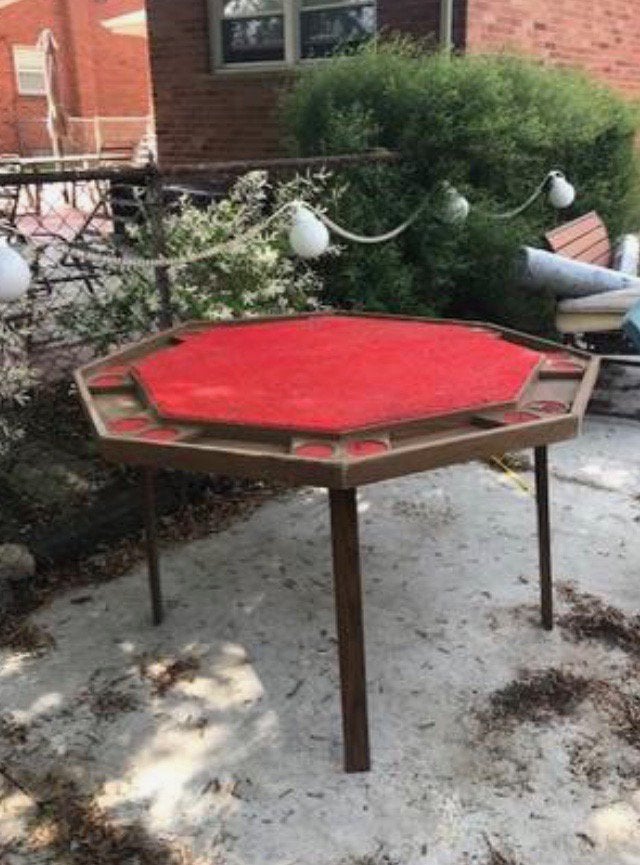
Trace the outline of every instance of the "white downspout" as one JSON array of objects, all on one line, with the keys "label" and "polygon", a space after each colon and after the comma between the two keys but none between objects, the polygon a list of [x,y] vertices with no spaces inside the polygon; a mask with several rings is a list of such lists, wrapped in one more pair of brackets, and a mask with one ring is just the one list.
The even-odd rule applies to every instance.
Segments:
[{"label": "white downspout", "polygon": [[454,46],[453,41],[453,4],[454,0],[440,0],[440,48],[451,54]]}]

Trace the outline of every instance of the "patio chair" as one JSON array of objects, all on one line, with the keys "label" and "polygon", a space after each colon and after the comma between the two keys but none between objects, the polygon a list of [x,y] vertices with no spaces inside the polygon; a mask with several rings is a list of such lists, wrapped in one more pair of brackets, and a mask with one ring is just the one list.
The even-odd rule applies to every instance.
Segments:
[{"label": "patio chair", "polygon": [[[560,300],[556,310],[556,327],[568,343],[581,339],[588,347],[598,351],[609,351],[624,344],[623,322],[627,314],[640,300],[640,284],[633,285],[619,290],[606,291],[586,296]],[[638,239],[632,235],[622,238],[615,250],[612,245],[606,227],[595,210],[547,232],[544,239],[553,253],[596,268],[604,268],[635,277],[637,270]]]}]

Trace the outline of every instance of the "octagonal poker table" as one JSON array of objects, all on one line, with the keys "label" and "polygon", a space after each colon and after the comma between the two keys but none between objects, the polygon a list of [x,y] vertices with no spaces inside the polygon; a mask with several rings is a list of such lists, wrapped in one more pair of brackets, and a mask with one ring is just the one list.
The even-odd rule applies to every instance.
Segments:
[{"label": "octagonal poker table", "polygon": [[190,321],[81,368],[76,374],[79,393],[106,459],[145,467],[145,511],[150,588],[154,624],[162,620],[162,602],[156,538],[155,469],[163,467],[265,479],[328,488],[329,494],[343,722],[344,764],[347,771],[366,771],[370,766],[356,489],[361,485],[526,447],[534,448],[542,626],[550,630],[553,623],[547,445],[576,435],[598,373],[598,360],[582,352],[488,324],[379,315],[324,313],[218,323]]}]

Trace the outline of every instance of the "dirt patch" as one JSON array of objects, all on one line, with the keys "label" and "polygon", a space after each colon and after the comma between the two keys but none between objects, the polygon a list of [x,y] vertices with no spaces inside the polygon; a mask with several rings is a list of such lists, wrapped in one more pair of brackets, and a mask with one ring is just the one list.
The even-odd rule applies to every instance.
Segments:
[{"label": "dirt patch", "polygon": [[370,854],[365,854],[364,856],[350,857],[342,862],[341,865],[400,865],[399,860],[392,858],[388,852],[385,852],[383,848],[379,848]]},{"label": "dirt patch", "polygon": [[108,721],[113,720],[123,713],[135,711],[140,705],[138,698],[132,693],[110,684],[91,692],[87,696],[88,705],[94,715]]},{"label": "dirt patch", "polygon": [[0,624],[0,648],[6,648],[19,653],[33,655],[42,655],[55,645],[55,639],[45,629],[33,623],[27,621],[24,613],[18,614],[6,614]]},{"label": "dirt patch", "polygon": [[13,842],[13,852],[51,857],[46,861],[64,862],[70,865],[123,865],[130,862],[139,865],[198,865],[188,850],[178,848],[150,837],[139,824],[115,824],[104,811],[97,806],[91,797],[81,793],[74,781],[61,774],[49,774],[43,778],[20,778],[4,772],[5,780],[32,800],[34,809],[25,837]]},{"label": "dirt patch", "polygon": [[485,865],[523,865],[513,854],[504,852],[500,850],[487,839],[486,841],[488,849],[487,857],[485,860]]},{"label": "dirt patch", "polygon": [[[4,616],[0,626],[0,648],[31,654],[43,654],[55,645],[53,638],[43,629],[28,621],[29,615],[52,600],[58,594],[76,589],[89,589],[94,585],[117,579],[146,557],[145,539],[140,535],[119,540],[111,545],[101,547],[92,555],[61,564],[40,569],[34,581],[28,605]],[[247,518],[266,501],[282,492],[282,488],[254,482],[239,482],[220,478],[215,489],[207,489],[201,502],[187,504],[174,514],[163,517],[159,520],[160,543],[174,543],[204,538],[211,534],[223,531],[234,522]],[[71,599],[71,603],[81,604],[91,600],[90,591]]]},{"label": "dirt patch", "polygon": [[594,704],[607,718],[609,727],[614,734],[636,750],[640,751],[640,696],[636,693],[630,693],[617,684],[610,682],[598,682],[593,684],[592,691],[592,697]]},{"label": "dirt patch", "polygon": [[576,640],[590,639],[598,641],[609,647],[616,647],[633,656],[640,657],[640,616],[627,616],[620,610],[612,606],[604,604],[600,599],[593,595],[577,592],[572,586],[562,586],[559,590],[562,597],[571,604],[571,611],[558,618],[558,624],[566,635]]},{"label": "dirt patch", "polygon": [[140,675],[152,684],[152,692],[154,696],[163,696],[179,682],[193,680],[195,674],[200,668],[200,660],[192,655],[170,660],[153,660],[146,658],[141,659],[139,666]]},{"label": "dirt patch", "polygon": [[524,865],[513,853],[504,850],[495,845],[484,833],[484,840],[486,847],[486,855],[481,860],[475,855],[471,857],[468,853],[464,855],[460,865],[473,865],[473,863],[478,863],[478,865]]},{"label": "dirt patch", "polygon": [[556,718],[568,717],[587,699],[605,716],[612,732],[634,748],[640,750],[640,694],[626,690],[623,684],[597,679],[589,679],[561,669],[550,668],[540,671],[522,670],[518,677],[503,688],[492,693],[489,698],[489,709],[480,713],[479,718],[485,727],[497,728],[525,722],[544,723]]},{"label": "dirt patch", "polygon": [[[623,781],[629,778],[635,786],[640,768],[640,697],[623,684],[602,680],[593,682],[590,690],[589,699],[603,721],[610,735],[589,736],[572,743],[569,749],[569,766],[573,775],[584,779],[592,789],[602,789],[608,778],[614,776]],[[610,736],[613,736],[630,747],[629,752],[613,747]]]},{"label": "dirt patch", "polygon": [[[200,539],[222,531],[238,520],[247,518],[261,505],[282,491],[281,487],[270,486],[257,482],[238,482],[220,477],[216,487],[204,491],[202,501],[195,503],[186,502],[177,512],[159,518],[159,543],[176,543]],[[144,560],[146,553],[145,538],[140,534],[109,545],[102,545],[91,555],[44,570],[41,574],[39,600],[40,604],[60,591],[111,581],[127,572],[138,562]]]},{"label": "dirt patch", "polygon": [[10,717],[4,715],[0,715],[0,737],[11,745],[16,746],[25,744],[28,736],[28,729],[26,725],[17,722]]},{"label": "dirt patch", "polygon": [[607,746],[592,740],[588,741],[577,741],[571,744],[568,751],[569,755],[569,767],[572,775],[585,780],[590,788],[600,790],[607,774],[608,760]]},{"label": "dirt patch", "polygon": [[[489,700],[490,708],[480,715],[485,728],[525,722],[547,722],[555,717],[567,717],[587,698],[605,721],[610,732],[640,753],[640,694],[636,693],[640,664],[640,616],[630,616],[590,594],[578,592],[573,586],[565,584],[558,587],[559,596],[571,605],[570,611],[558,618],[558,624],[566,637],[575,641],[594,640],[609,648],[618,648],[630,656],[630,663],[616,679],[590,679],[565,670],[551,669],[533,672],[525,670],[512,682],[492,694]],[[570,765],[573,772],[584,777],[591,786],[598,787],[606,772],[607,754],[595,743],[576,743],[570,750]]]},{"label": "dirt patch", "polygon": [[[4,616],[0,624],[0,648],[32,654],[44,653],[54,645],[50,635],[28,622],[28,615],[62,592],[118,578],[145,557],[140,500],[140,479],[137,470],[107,463],[100,457],[74,387],[63,381],[38,388],[27,405],[16,407],[15,419],[26,435],[0,459],[0,484],[4,490],[0,500],[0,543],[20,543],[28,547],[38,563],[36,577],[31,581],[28,601]],[[157,484],[160,543],[198,539],[226,528],[233,522],[252,513],[263,502],[281,492],[282,488],[260,482],[168,471],[159,473]],[[51,481],[56,492],[43,497],[45,486]],[[31,488],[17,472],[20,467],[27,473]]]},{"label": "dirt patch", "polygon": [[[489,696],[489,708],[476,713],[483,732],[505,730],[526,722],[537,724],[549,723],[555,719],[568,717],[587,700],[597,712],[608,732],[640,754],[640,696],[635,689],[638,667],[635,663],[619,681],[583,677],[566,670],[550,668],[539,671],[522,670],[515,680]],[[595,739],[576,741],[568,748],[569,764],[572,774],[584,778],[591,788],[598,789],[607,775],[613,770],[618,777],[637,774],[637,757],[618,755],[615,764],[611,763],[610,744],[605,736],[603,740]]]},{"label": "dirt patch", "polygon": [[503,688],[496,691],[489,698],[489,709],[480,715],[480,719],[485,727],[507,726],[511,724],[529,722],[537,723],[548,722],[554,718],[568,716],[590,695],[593,685],[593,681],[561,669],[549,668],[541,671],[522,670],[517,678]]}]

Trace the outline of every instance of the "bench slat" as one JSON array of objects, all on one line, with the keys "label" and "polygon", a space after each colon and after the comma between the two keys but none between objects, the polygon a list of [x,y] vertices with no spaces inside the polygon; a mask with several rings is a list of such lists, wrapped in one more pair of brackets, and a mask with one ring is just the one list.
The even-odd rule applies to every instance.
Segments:
[{"label": "bench slat", "polygon": [[607,229],[595,210],[588,213],[572,221],[559,226],[551,230],[544,235],[551,251],[557,252],[564,246],[576,239],[598,228]]},{"label": "bench slat", "polygon": [[612,261],[612,256],[610,246],[607,251],[608,252],[603,253],[597,257],[587,263],[597,265],[603,267],[610,268]]},{"label": "bench slat", "polygon": [[611,265],[612,255],[611,244],[606,227],[594,210],[584,216],[552,230],[544,236],[551,250],[555,253],[574,260],[607,267]]},{"label": "bench slat", "polygon": [[557,250],[556,253],[572,259],[591,263],[594,258],[611,251],[610,242],[607,234],[599,230],[578,238],[570,243]]}]

